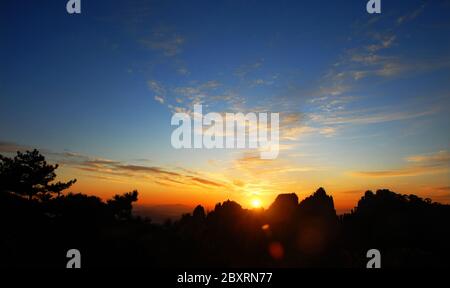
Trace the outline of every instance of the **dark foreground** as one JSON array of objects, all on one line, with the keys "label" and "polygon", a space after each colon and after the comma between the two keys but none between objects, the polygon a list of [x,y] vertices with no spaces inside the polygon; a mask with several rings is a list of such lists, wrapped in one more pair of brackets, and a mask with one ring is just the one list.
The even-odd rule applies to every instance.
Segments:
[{"label": "dark foreground", "polygon": [[[281,194],[267,210],[245,210],[237,202],[227,201],[217,204],[214,210],[207,213],[200,205],[190,214],[183,215],[178,221],[155,224],[133,214],[132,205],[139,198],[136,191],[117,196],[105,202],[97,197],[80,194],[61,194],[60,189],[66,188],[62,182],[58,187],[47,186],[47,190],[38,188],[35,194],[25,193],[23,181],[16,182],[25,175],[3,157],[0,168],[0,267],[66,267],[68,250],[75,248],[81,252],[83,267],[257,267],[261,268],[294,267],[365,267],[368,260],[366,254],[369,249],[378,249],[381,253],[382,267],[448,267],[450,235],[448,225],[450,218],[450,206],[437,203],[411,195],[401,195],[387,190],[367,191],[350,214],[336,216],[333,200],[321,187],[312,195],[299,202],[296,194]],[[53,188],[57,195],[49,193]]]}]

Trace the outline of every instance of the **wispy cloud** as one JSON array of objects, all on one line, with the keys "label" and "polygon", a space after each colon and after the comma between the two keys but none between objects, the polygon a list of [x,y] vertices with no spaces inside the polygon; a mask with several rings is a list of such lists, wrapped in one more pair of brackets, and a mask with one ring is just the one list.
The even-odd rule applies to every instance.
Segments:
[{"label": "wispy cloud", "polygon": [[[43,154],[56,162],[68,167],[81,171],[86,172],[85,176],[92,177],[103,180],[125,183],[132,178],[140,178],[145,181],[148,180],[161,185],[165,185],[169,182],[175,185],[187,187],[191,185],[207,188],[225,188],[230,187],[230,184],[222,180],[213,179],[197,171],[194,171],[180,167],[174,167],[170,168],[159,166],[136,165],[121,161],[96,157],[68,151],[58,152],[40,149]],[[0,153],[14,153],[18,151],[33,150],[29,146],[21,145],[12,142],[0,141]],[[150,161],[145,158],[145,162]]]},{"label": "wispy cloud", "polygon": [[163,183],[168,181],[174,184],[185,185],[196,185],[199,183],[203,185],[217,187],[226,187],[227,184],[204,177],[197,173],[192,175],[185,170],[176,168],[170,169],[158,166],[149,166],[130,164],[119,161],[104,159],[100,159],[96,158],[91,160],[67,162],[72,166],[77,169],[103,175],[108,175],[124,177],[140,177],[144,179],[150,179]]},{"label": "wispy cloud", "polygon": [[0,153],[15,153],[18,151],[33,150],[30,147],[18,144],[14,142],[0,141]]},{"label": "wispy cloud", "polygon": [[156,101],[162,104],[164,104],[165,101],[163,97],[156,95],[155,94],[154,98]]},{"label": "wispy cloud", "polygon": [[[228,112],[242,109],[241,105],[245,102],[244,98],[225,87],[224,84],[219,81],[214,79],[198,83],[194,82],[187,85],[172,86],[164,85],[159,81],[152,79],[147,82],[149,88],[153,93],[154,100],[167,106],[172,113],[183,113],[192,114],[192,109],[195,104],[202,104],[204,109],[213,106],[219,105],[221,109]],[[213,112],[221,112],[216,110]]]},{"label": "wispy cloud", "polygon": [[164,104],[165,103],[165,99],[167,92],[166,90],[161,83],[155,80],[150,80],[146,82],[149,88],[154,94],[154,100],[160,103],[160,104]]},{"label": "wispy cloud", "polygon": [[279,75],[275,74],[276,75],[269,76],[262,78],[257,78],[249,81],[249,87],[268,86],[275,84],[275,83],[279,77]]},{"label": "wispy cloud", "polygon": [[5,141],[0,141],[0,153],[14,154],[19,151],[21,152],[30,151],[34,149],[38,149],[42,153],[48,156],[54,160],[61,160],[63,163],[67,159],[88,159],[88,157],[82,154],[69,151],[57,152],[48,149],[36,147],[31,145],[23,145],[15,142]]},{"label": "wispy cloud", "polygon": [[208,180],[203,178],[195,177],[190,177],[193,181],[206,185],[211,186],[222,187],[226,187],[225,185],[214,181]]},{"label": "wispy cloud", "polygon": [[311,114],[310,117],[315,121],[325,125],[350,124],[356,124],[361,125],[406,120],[425,116],[432,115],[439,111],[439,107],[433,107],[420,111],[403,111],[400,109],[393,111],[384,111],[383,108],[367,109],[336,112],[332,114]]},{"label": "wispy cloud", "polygon": [[447,150],[443,150],[433,153],[432,153],[408,156],[406,159],[408,162],[419,163],[440,163],[450,165],[450,154]]},{"label": "wispy cloud", "polygon": [[151,80],[147,81],[148,86],[150,90],[154,92],[157,96],[163,96],[166,94],[166,90],[163,86],[162,84],[155,80]]},{"label": "wispy cloud", "polygon": [[263,65],[264,60],[262,59],[261,59],[257,61],[249,64],[246,64],[242,65],[235,69],[234,74],[235,75],[241,78],[242,78],[248,75],[248,74],[257,70]]},{"label": "wispy cloud", "polygon": [[165,56],[169,57],[174,56],[181,53],[183,44],[185,43],[185,39],[180,35],[171,31],[167,28],[161,28],[154,30],[150,36],[141,38],[139,41],[144,47],[157,51],[159,51]]},{"label": "wispy cloud", "polygon": [[403,168],[390,170],[370,171],[361,171],[350,173],[355,176],[380,178],[393,177],[416,176],[425,174],[429,174],[443,172],[447,171],[447,169],[443,168],[416,167],[407,167]]},{"label": "wispy cloud", "polygon": [[365,31],[363,35],[369,35],[368,39],[358,46],[348,49],[324,76],[308,103],[310,112],[306,114],[303,128],[295,127],[291,133],[312,132],[330,136],[336,135],[339,130],[350,125],[363,125],[412,119],[433,115],[441,110],[437,107],[395,107],[372,107],[368,109],[360,109],[358,103],[365,97],[361,96],[354,96],[355,91],[361,91],[361,84],[363,79],[403,77],[413,74],[429,72],[438,69],[450,67],[450,58],[437,57],[433,58],[410,59],[404,60],[402,55],[397,55],[391,50],[393,46],[401,45],[395,29],[391,29],[384,32],[373,32],[373,24],[367,25],[365,29],[371,29],[371,31]]},{"label": "wispy cloud", "polygon": [[178,74],[185,76],[190,74],[190,72],[186,67],[182,66],[183,67],[180,67],[176,70]]},{"label": "wispy cloud", "polygon": [[425,3],[421,5],[421,6],[414,10],[397,18],[397,24],[400,25],[413,20],[421,14],[424,10],[426,6],[426,3]]},{"label": "wispy cloud", "polygon": [[350,174],[354,176],[365,177],[375,177],[377,178],[394,177],[415,176],[427,174],[444,173],[449,173],[450,153],[444,150],[438,152],[420,155],[413,155],[406,158],[406,161],[411,164],[405,166],[401,168],[385,170],[369,171],[363,171],[353,172]]},{"label": "wispy cloud", "polygon": [[375,37],[378,41],[378,43],[373,44],[369,45],[366,49],[371,52],[376,52],[380,50],[389,48],[393,45],[395,40],[396,40],[396,36],[394,35],[385,35],[377,34],[377,36]]},{"label": "wispy cloud", "polygon": [[284,159],[270,160],[265,159],[261,159],[259,155],[255,153],[246,152],[234,161],[233,169],[249,175],[246,176],[257,177],[266,177],[269,175],[282,175],[287,173],[302,172],[320,171],[324,169],[323,167],[303,166],[294,165],[289,161]]},{"label": "wispy cloud", "polygon": [[119,170],[125,171],[140,172],[146,173],[159,174],[175,176],[179,176],[181,174],[171,171],[169,171],[163,168],[159,167],[153,167],[137,165],[122,164],[118,164],[113,166]]}]

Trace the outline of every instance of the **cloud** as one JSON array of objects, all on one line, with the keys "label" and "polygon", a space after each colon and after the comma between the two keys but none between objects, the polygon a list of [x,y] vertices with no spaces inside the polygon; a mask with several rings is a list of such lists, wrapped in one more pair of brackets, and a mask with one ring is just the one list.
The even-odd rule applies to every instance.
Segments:
[{"label": "cloud", "polygon": [[377,75],[385,77],[389,77],[394,76],[402,74],[401,73],[406,71],[408,66],[402,64],[398,62],[387,62],[382,64],[380,68],[375,70],[374,73]]},{"label": "cloud", "polygon": [[433,153],[417,155],[413,155],[406,158],[406,161],[416,163],[436,163],[449,164],[450,162],[450,154],[447,150],[442,150],[437,152]]},{"label": "cloud", "polygon": [[126,165],[122,164],[120,165],[115,165],[116,168],[120,170],[136,172],[141,172],[158,174],[162,174],[174,176],[180,176],[180,174],[175,172],[168,171],[160,167],[153,167],[137,165]]},{"label": "cloud", "polygon": [[397,24],[400,25],[413,20],[420,15],[423,11],[426,5],[426,3],[424,3],[418,8],[408,13],[397,18]]},{"label": "cloud", "polygon": [[245,186],[245,182],[241,180],[236,179],[236,180],[233,181],[233,183],[234,185],[239,187],[243,187]]},{"label": "cloud", "polygon": [[172,183],[181,185],[185,185],[185,182],[179,181],[173,178],[169,177],[159,177],[158,179],[160,180],[167,181]]},{"label": "cloud", "polygon": [[260,78],[255,79],[250,81],[249,86],[250,87],[265,86],[269,86],[274,84],[277,79],[278,79],[279,75],[276,74],[270,77]]},{"label": "cloud", "polygon": [[154,98],[156,101],[162,104],[164,104],[165,101],[163,97],[159,96],[156,95]]},{"label": "cloud", "polygon": [[113,177],[108,176],[96,175],[87,175],[87,177],[93,178],[105,181],[112,182],[122,183],[126,183],[126,181]]},{"label": "cloud", "polygon": [[[132,173],[126,173],[126,169],[120,169],[121,162],[108,159],[99,158],[69,151],[57,152],[45,149],[38,149],[42,154],[46,156],[47,160],[72,167],[79,170],[117,176],[132,176]],[[11,142],[0,142],[0,152],[4,152],[13,153],[17,151],[34,150],[31,147],[15,144]]]},{"label": "cloud", "polygon": [[209,89],[213,89],[217,88],[221,86],[221,83],[219,81],[215,80],[212,80],[208,81],[199,85],[199,89],[202,90]]},{"label": "cloud", "polygon": [[393,45],[395,40],[396,40],[396,36],[394,35],[380,35],[376,37],[378,39],[378,43],[367,46],[366,49],[371,52],[376,52],[380,50],[389,48]]},{"label": "cloud", "polygon": [[164,104],[165,102],[165,97],[167,93],[167,91],[165,87],[159,82],[155,80],[150,80],[146,82],[150,90],[155,94],[153,99],[161,104]]},{"label": "cloud", "polygon": [[238,76],[240,78],[244,78],[248,74],[254,71],[259,69],[263,64],[264,60],[262,59],[250,64],[245,64],[240,66],[234,71],[234,75]]},{"label": "cloud", "polygon": [[437,113],[440,109],[436,107],[434,107],[421,111],[390,111],[384,112],[381,108],[349,111],[336,112],[332,115],[316,114],[310,114],[311,119],[324,125],[350,124],[361,125],[397,121],[406,120],[431,115]]},{"label": "cloud", "polygon": [[303,135],[315,132],[317,131],[317,128],[309,127],[311,126],[303,126],[285,127],[281,129],[280,130],[281,136],[281,140],[289,140],[293,141],[297,140]]},{"label": "cloud", "polygon": [[[245,99],[236,93],[228,89],[218,80],[214,79],[198,83],[194,81],[189,83],[189,85],[182,85],[174,87],[170,87],[164,86],[159,82],[155,80],[149,80],[148,85],[151,91],[155,92],[154,99],[162,104],[166,104],[169,109],[172,113],[186,113],[191,115],[194,104],[202,104],[204,109],[205,110],[209,107],[215,107],[220,106],[223,111],[231,112],[237,110],[242,110],[240,106],[245,103]],[[221,112],[216,109],[214,112]],[[208,114],[208,111],[203,112]]]},{"label": "cloud", "polygon": [[[145,180],[150,178],[154,182],[163,185],[169,182],[175,185],[179,185],[186,186],[193,185],[197,186],[199,184],[217,188],[224,188],[229,186],[225,183],[224,183],[204,177],[201,173],[192,171],[182,168],[177,168],[169,169],[157,166],[149,166],[130,164],[119,161],[109,159],[97,158],[89,158],[91,159],[81,161],[78,159],[75,161],[66,161],[67,164],[79,170],[94,173],[87,176],[100,177],[104,179],[112,178],[109,176],[123,177],[127,178],[132,177],[137,177]],[[120,180],[117,177],[112,179]]]},{"label": "cloud", "polygon": [[175,176],[180,176],[181,174],[161,167],[151,166],[136,165],[132,164],[128,164],[118,161],[108,159],[94,158],[95,159],[85,160],[87,161],[65,162],[74,166],[79,169],[87,171],[103,173],[109,174],[129,176],[143,173],[144,174],[149,174]]},{"label": "cloud", "polygon": [[[346,86],[348,91],[355,83],[355,82],[370,76],[375,77],[392,77],[402,75],[407,72],[422,72],[430,68],[424,69],[427,64],[422,60],[403,59],[403,55],[395,55],[391,48],[397,45],[401,45],[398,35],[400,35],[400,29],[396,26],[387,29],[383,27],[377,27],[380,17],[370,19],[367,25],[361,25],[361,30],[358,34],[364,36],[358,40],[358,46],[349,48],[347,51],[334,66],[332,81],[330,87],[339,87]],[[423,11],[425,4],[417,9],[397,19],[397,26],[403,24],[416,18]],[[339,89],[334,93],[342,93]]]},{"label": "cloud", "polygon": [[15,153],[18,151],[33,150],[33,149],[27,146],[21,145],[14,142],[0,141],[0,153]]},{"label": "cloud", "polygon": [[257,79],[252,82],[256,85],[261,85],[265,84],[265,81],[262,79]]},{"label": "cloud", "polygon": [[[294,141],[299,140],[301,136],[313,133],[318,133],[322,130],[320,128],[312,127],[307,125],[305,117],[302,113],[282,113],[280,120],[280,141]],[[325,132],[320,134],[326,134]]]},{"label": "cloud", "polygon": [[320,88],[321,92],[320,92],[322,95],[339,96],[349,91],[350,89],[349,84],[337,83],[335,84],[334,84],[329,87],[322,87]]},{"label": "cloud", "polygon": [[387,78],[388,77],[393,77],[409,71],[414,71],[413,67],[418,67],[422,66],[421,64],[410,62],[412,61],[403,61],[394,56],[385,56],[372,53],[377,50],[388,48],[390,44],[389,45],[385,43],[380,45],[375,50],[374,46],[368,49],[372,52],[358,51],[354,52],[353,51],[349,57],[351,62],[357,66],[348,64],[348,75],[352,76],[352,80],[357,81],[370,76],[375,76]]},{"label": "cloud", "polygon": [[170,32],[170,30],[166,28],[160,28],[162,29],[155,30],[150,36],[145,38],[141,38],[139,42],[145,47],[153,50],[162,52],[164,56],[170,57],[181,53],[183,44],[185,43],[185,39],[181,35],[174,33]]},{"label": "cloud", "polygon": [[349,72],[340,72],[341,75],[352,76],[352,80],[357,81],[370,76],[374,76],[388,78],[396,77],[400,75],[404,77],[408,75],[420,73],[425,73],[444,68],[450,67],[450,58],[441,57],[414,59],[403,59],[399,57],[391,56],[383,56],[371,53],[367,54],[358,52],[350,56],[351,62],[359,64],[355,67],[349,64],[348,68]]},{"label": "cloud", "polygon": [[[35,149],[36,148],[29,145],[25,145],[19,144],[15,142],[4,141],[0,141],[0,153],[4,153],[13,154],[17,153],[17,151],[23,152],[27,151],[31,151]],[[78,158],[83,156],[80,154],[67,151],[61,152],[55,152],[47,149],[43,149],[39,148],[38,150],[42,153],[47,155],[53,158],[61,159],[68,158]]]},{"label": "cloud", "polygon": [[372,171],[365,171],[351,172],[351,175],[355,176],[364,177],[372,177],[379,178],[394,177],[415,176],[427,174],[444,173],[448,173],[449,169],[450,153],[447,151],[438,151],[440,152],[431,153],[423,155],[413,155],[406,158],[406,161],[410,163],[410,164],[401,168],[395,169]]},{"label": "cloud", "polygon": [[220,183],[205,179],[197,177],[191,177],[192,180],[199,183],[211,186],[220,187],[224,187],[226,186]]},{"label": "cloud", "polygon": [[181,67],[176,70],[178,74],[183,75],[185,76],[190,74],[189,70],[185,67]]},{"label": "cloud", "polygon": [[432,173],[441,172],[444,170],[440,169],[438,171],[429,169],[425,167],[407,167],[405,168],[389,170],[369,171],[361,171],[350,173],[355,176],[366,177],[382,178],[391,177],[416,176],[419,175]]},{"label": "cloud", "polygon": [[[44,149],[40,149],[40,152],[52,160],[58,163],[70,166],[76,169],[91,172],[96,172],[102,174],[108,174],[118,176],[136,176],[139,174],[150,174],[160,176],[173,176],[180,177],[184,176],[183,174],[178,172],[161,167],[155,166],[147,166],[130,164],[120,161],[96,157],[91,156],[69,151],[57,152]],[[20,145],[13,142],[0,141],[0,152],[7,153],[14,153],[17,151],[32,150],[31,146]],[[145,159],[139,159],[140,163],[144,160],[147,162],[150,160]]]},{"label": "cloud", "polygon": [[319,133],[327,137],[331,137],[337,134],[337,128],[333,127],[326,127],[319,129]]},{"label": "cloud", "polygon": [[366,66],[369,65],[377,65],[393,58],[391,58],[370,53],[371,54],[360,53],[350,54],[350,60],[353,62],[362,64]]},{"label": "cloud", "polygon": [[273,160],[261,159],[259,154],[251,152],[244,152],[239,158],[235,159],[232,167],[233,171],[238,171],[239,176],[246,175],[251,179],[265,179],[271,175],[283,175],[289,173],[319,171],[324,169],[319,167],[305,166],[300,166],[292,164],[289,160],[285,159],[279,159]]},{"label": "cloud", "polygon": [[116,165],[120,164],[120,162],[112,160],[107,159],[95,158],[96,159],[84,161],[82,164],[88,166],[95,166],[112,165]]},{"label": "cloud", "polygon": [[75,158],[82,158],[87,156],[84,155],[79,153],[71,152],[63,152],[61,153],[57,153],[65,157],[72,158],[72,157]]},{"label": "cloud", "polygon": [[154,92],[156,94],[160,96],[162,96],[166,95],[166,90],[163,86],[162,84],[155,80],[150,80],[148,81],[147,82],[148,86],[150,90]]}]

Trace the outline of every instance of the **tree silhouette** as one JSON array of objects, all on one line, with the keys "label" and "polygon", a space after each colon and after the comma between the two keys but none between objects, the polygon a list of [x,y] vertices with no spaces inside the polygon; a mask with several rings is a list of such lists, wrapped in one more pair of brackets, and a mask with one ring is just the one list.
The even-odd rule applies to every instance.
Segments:
[{"label": "tree silhouette", "polygon": [[194,209],[193,214],[194,219],[196,219],[203,220],[205,217],[206,216],[205,211],[203,206],[199,205]]},{"label": "tree silhouette", "polygon": [[130,219],[132,214],[132,203],[137,201],[138,199],[138,193],[135,189],[134,191],[126,193],[122,195],[115,195],[112,199],[107,201],[108,206],[110,207],[114,214],[118,219]]},{"label": "tree silhouette", "polygon": [[[84,267],[140,267],[149,265],[159,267],[365,267],[367,262],[366,252],[374,247],[382,252],[382,267],[448,267],[450,232],[447,228],[450,217],[450,205],[441,204],[413,195],[403,195],[385,189],[374,192],[368,191],[363,195],[351,213],[337,216],[333,199],[322,187],[301,201],[295,193],[278,195],[268,209],[249,210],[230,200],[217,204],[211,212],[199,205],[190,213],[184,215],[177,220],[169,220],[163,224],[151,223],[133,215],[133,205],[138,199],[138,191],[117,195],[106,201],[96,196],[77,193],[70,193],[56,197],[51,197],[74,183],[75,179],[66,183],[54,182],[56,165],[48,165],[37,150],[18,154],[13,159],[0,156],[0,224],[2,236],[0,240],[0,267],[64,267],[61,256],[70,248],[77,247],[85,253]],[[26,199],[37,199],[41,201],[30,201]]]},{"label": "tree silhouette", "polygon": [[76,182],[76,178],[67,182],[60,182],[52,183],[56,177],[55,171],[58,167],[58,164],[54,165],[47,164],[44,156],[40,154],[38,150],[34,149],[33,151],[27,151],[24,153],[18,151],[16,156],[14,158],[10,158],[0,155],[0,191],[8,191],[16,193],[23,196],[27,196],[30,201],[34,196],[38,196],[41,200],[47,200],[51,198],[53,192],[59,196],[62,191],[68,188]]}]

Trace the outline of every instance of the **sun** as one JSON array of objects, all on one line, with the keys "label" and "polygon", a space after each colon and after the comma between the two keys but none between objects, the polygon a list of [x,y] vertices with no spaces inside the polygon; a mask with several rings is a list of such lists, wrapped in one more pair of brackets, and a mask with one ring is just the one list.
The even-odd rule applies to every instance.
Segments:
[{"label": "sun", "polygon": [[251,206],[254,208],[261,208],[262,203],[260,199],[255,198],[251,200]]}]

